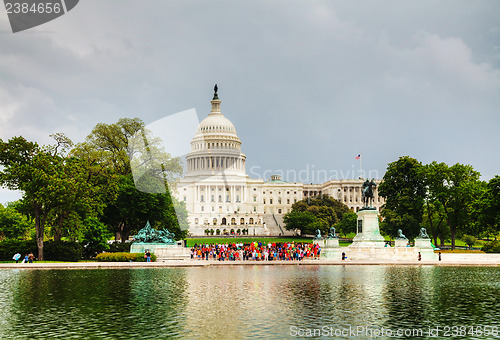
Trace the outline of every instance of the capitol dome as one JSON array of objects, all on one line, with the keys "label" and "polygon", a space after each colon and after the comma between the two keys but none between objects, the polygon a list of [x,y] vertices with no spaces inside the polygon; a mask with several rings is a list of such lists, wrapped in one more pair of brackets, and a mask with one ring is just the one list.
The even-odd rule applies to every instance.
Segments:
[{"label": "capitol dome", "polygon": [[238,137],[234,126],[230,120],[225,117],[222,113],[218,112],[213,112],[208,115],[199,125],[196,132],[196,135],[221,134],[226,134]]},{"label": "capitol dome", "polygon": [[220,108],[221,103],[215,90],[214,97],[211,102],[211,111],[208,116],[198,125],[195,135],[191,142],[191,151],[187,156],[187,175],[195,175],[209,174],[213,175],[216,172],[237,173],[243,175],[245,174],[245,161],[246,157],[241,151],[241,142],[238,136],[235,128],[231,121],[222,114]]}]

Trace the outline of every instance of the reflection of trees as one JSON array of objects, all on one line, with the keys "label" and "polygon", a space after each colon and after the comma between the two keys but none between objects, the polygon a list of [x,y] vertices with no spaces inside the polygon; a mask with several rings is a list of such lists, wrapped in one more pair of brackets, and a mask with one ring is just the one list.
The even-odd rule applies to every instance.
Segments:
[{"label": "reflection of trees", "polygon": [[498,283],[500,279],[500,272],[497,268],[459,267],[397,267],[388,267],[384,294],[385,298],[385,304],[389,311],[388,327],[393,326],[402,327],[406,326],[421,327],[444,325],[454,326],[458,325],[473,326],[492,324],[492,320],[496,320],[499,310],[500,297]]},{"label": "reflection of trees", "polygon": [[155,338],[161,328],[161,334],[176,334],[182,326],[183,316],[174,314],[183,310],[183,290],[186,284],[183,270],[161,269],[131,269],[113,270],[35,270],[22,272],[20,282],[15,288],[12,309],[18,313],[12,317],[20,319],[12,333],[20,335],[43,334],[43,337],[50,338],[59,335],[77,335],[82,338],[91,338],[102,337],[109,333],[114,338],[118,336],[129,338],[138,336]]},{"label": "reflection of trees", "polygon": [[387,267],[387,272],[385,277],[384,294],[386,307],[389,311],[387,321],[389,325],[386,326],[397,327],[411,326],[424,327],[423,323],[428,320],[429,308],[432,303],[432,297],[431,293],[432,287],[432,267],[422,267],[412,266],[408,267],[396,266],[391,267]]}]

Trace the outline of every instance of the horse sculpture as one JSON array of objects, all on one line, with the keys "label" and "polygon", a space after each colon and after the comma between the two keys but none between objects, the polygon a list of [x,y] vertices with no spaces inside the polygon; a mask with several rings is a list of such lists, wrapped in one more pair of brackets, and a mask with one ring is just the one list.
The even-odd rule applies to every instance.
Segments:
[{"label": "horse sculpture", "polygon": [[363,184],[362,191],[362,197],[364,205],[364,208],[371,208],[373,203],[374,196],[374,192],[373,188],[377,186],[376,185],[373,178],[370,182],[367,178],[366,180]]}]

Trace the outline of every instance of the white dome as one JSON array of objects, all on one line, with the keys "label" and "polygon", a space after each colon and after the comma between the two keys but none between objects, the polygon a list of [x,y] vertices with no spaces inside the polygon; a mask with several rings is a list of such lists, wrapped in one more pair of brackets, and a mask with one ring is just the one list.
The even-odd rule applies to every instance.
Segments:
[{"label": "white dome", "polygon": [[202,121],[197,128],[196,135],[200,135],[221,134],[231,135],[237,138],[237,134],[234,126],[229,119],[225,117],[220,113],[212,113]]}]

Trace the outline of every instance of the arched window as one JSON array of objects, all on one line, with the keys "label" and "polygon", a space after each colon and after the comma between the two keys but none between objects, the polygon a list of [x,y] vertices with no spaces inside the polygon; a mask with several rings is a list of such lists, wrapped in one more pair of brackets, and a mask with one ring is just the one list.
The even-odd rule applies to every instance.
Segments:
[{"label": "arched window", "polygon": [[213,221],[213,225],[217,225],[217,218],[214,218]]},{"label": "arched window", "polygon": [[236,221],[235,218],[231,218],[231,225],[236,225]]},{"label": "arched window", "polygon": [[244,218],[240,218],[240,224],[243,225],[245,224],[245,222]]},{"label": "arched window", "polygon": [[249,219],[249,224],[254,224],[254,219],[252,218]]},{"label": "arched window", "polygon": [[226,218],[224,218],[226,217],[222,218],[221,225],[226,225],[227,221],[226,223]]},{"label": "arched window", "polygon": [[195,218],[195,224],[198,225],[199,221],[199,219],[197,218]]}]

